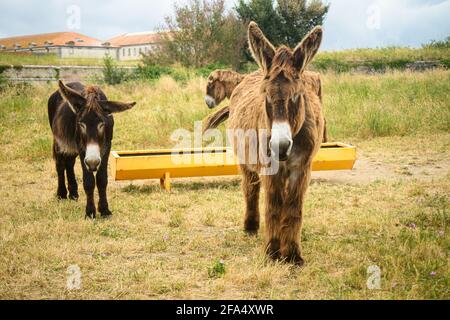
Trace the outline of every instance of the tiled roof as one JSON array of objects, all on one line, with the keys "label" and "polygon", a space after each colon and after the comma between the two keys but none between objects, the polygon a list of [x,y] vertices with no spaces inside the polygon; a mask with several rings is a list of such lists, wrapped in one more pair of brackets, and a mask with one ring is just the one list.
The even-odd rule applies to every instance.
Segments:
[{"label": "tiled roof", "polygon": [[35,35],[19,36],[7,38],[0,39],[0,46],[4,46],[8,49],[14,49],[16,45],[20,45],[22,49],[23,48],[28,48],[31,44],[38,47],[45,46],[62,46],[67,45],[70,41],[72,46],[102,46],[102,41],[77,33],[73,32],[57,32],[55,33],[39,34]]},{"label": "tiled roof", "polygon": [[138,33],[129,33],[118,36],[110,39],[105,42],[109,43],[113,46],[123,46],[132,45],[149,44],[153,44],[157,43],[161,41],[161,36],[159,33],[151,32],[142,32]]}]

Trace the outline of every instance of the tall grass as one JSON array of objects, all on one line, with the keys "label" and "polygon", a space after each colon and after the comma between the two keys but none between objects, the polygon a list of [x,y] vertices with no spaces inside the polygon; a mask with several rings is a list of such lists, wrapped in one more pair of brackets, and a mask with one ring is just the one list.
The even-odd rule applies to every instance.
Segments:
[{"label": "tall grass", "polygon": [[450,73],[446,71],[433,71],[424,73],[397,72],[376,76],[340,74],[327,74],[324,78],[324,106],[331,136],[336,138],[355,137],[366,138],[384,136],[400,136],[433,132],[448,132],[450,128]]},{"label": "tall grass", "polygon": [[[324,110],[331,139],[338,140],[363,139],[386,136],[400,136],[435,133],[450,132],[450,71],[431,71],[423,73],[395,72],[377,76],[340,74],[328,73],[324,75]],[[175,143],[169,139],[174,130],[182,128],[192,131],[194,127],[194,122],[202,120],[210,113],[203,100],[205,92],[206,80],[201,77],[196,77],[183,82],[177,81],[166,75],[153,82],[132,81],[113,86],[101,85],[110,99],[128,101],[137,101],[137,106],[131,111],[116,115],[116,124],[114,144],[126,149],[136,149],[164,147],[172,147]],[[0,139],[6,142],[15,137],[15,145],[22,152],[14,155],[7,149],[0,157],[12,157],[22,155],[32,158],[45,156],[51,145],[51,137],[46,112],[46,104],[49,96],[57,87],[53,84],[10,86],[4,89],[0,101]],[[29,137],[34,137],[30,143]]]}]

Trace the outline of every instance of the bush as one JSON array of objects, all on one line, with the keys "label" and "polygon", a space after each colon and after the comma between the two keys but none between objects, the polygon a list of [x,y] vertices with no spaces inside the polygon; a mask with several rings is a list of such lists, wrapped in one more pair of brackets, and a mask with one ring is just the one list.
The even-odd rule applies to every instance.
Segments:
[{"label": "bush", "polygon": [[155,80],[159,79],[162,75],[169,75],[173,72],[172,71],[170,67],[153,64],[144,63],[140,65],[139,65],[136,71],[136,76],[141,79],[148,80]]},{"label": "bush", "polygon": [[103,78],[104,82],[110,85],[120,84],[121,83],[127,80],[128,80],[129,76],[127,72],[124,70],[118,67],[116,62],[111,56],[107,55],[103,60]]}]

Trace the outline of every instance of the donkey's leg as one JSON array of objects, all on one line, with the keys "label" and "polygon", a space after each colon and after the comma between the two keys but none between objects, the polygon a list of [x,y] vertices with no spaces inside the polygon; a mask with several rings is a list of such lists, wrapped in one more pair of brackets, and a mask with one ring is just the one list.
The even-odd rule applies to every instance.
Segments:
[{"label": "donkey's leg", "polygon": [[266,242],[267,240],[266,249],[266,253],[273,259],[278,259],[280,256],[280,222],[283,203],[284,180],[281,174],[264,177],[265,195],[265,214]]},{"label": "donkey's leg", "polygon": [[64,157],[61,153],[57,153],[57,147],[54,143],[53,148],[53,154],[55,161],[58,178],[57,198],[60,199],[67,199],[67,191],[65,183],[65,161]]},{"label": "donkey's leg", "polygon": [[301,245],[300,241],[301,235],[302,220],[304,197],[310,181],[311,169],[310,165],[291,172],[289,179],[287,194],[285,201],[285,206],[282,214],[281,225],[281,245],[280,252],[282,257],[291,262],[297,265],[302,265],[304,261],[301,255]]},{"label": "donkey's leg", "polygon": [[107,198],[107,191],[108,177],[107,168],[108,164],[109,152],[108,151],[103,158],[98,172],[96,176],[96,180],[99,196],[98,209],[102,217],[108,217],[112,215],[111,211],[109,209]]},{"label": "donkey's leg", "polygon": [[[83,172],[83,185],[86,195],[87,200],[86,205],[86,218],[88,218],[95,219],[96,215],[96,210],[94,201],[95,179],[94,174],[87,169],[82,160],[81,162],[80,160]],[[80,154],[80,159],[84,159],[85,155],[84,154]]]},{"label": "donkey's leg", "polygon": [[243,173],[243,177],[242,186],[245,198],[246,204],[246,209],[244,227],[246,232],[250,234],[257,234],[259,227],[260,216],[259,209],[260,181],[258,174],[254,172],[248,170],[245,166],[241,166],[241,172]]},{"label": "donkey's leg", "polygon": [[65,163],[66,167],[66,171],[68,182],[69,195],[69,199],[74,200],[78,200],[79,196],[78,191],[78,186],[74,170],[74,166],[76,161],[77,156],[66,156]]}]

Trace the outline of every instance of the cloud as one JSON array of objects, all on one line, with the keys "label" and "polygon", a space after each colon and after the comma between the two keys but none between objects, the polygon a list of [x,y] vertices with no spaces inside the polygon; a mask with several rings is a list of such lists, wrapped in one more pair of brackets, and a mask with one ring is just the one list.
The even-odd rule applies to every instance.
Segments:
[{"label": "cloud", "polygon": [[324,49],[335,50],[346,48],[396,46],[410,46],[415,47],[434,39],[442,39],[450,35],[450,21],[448,17],[450,13],[450,0],[357,0],[336,0],[331,2],[330,11],[325,24],[325,32]]},{"label": "cloud", "polygon": [[[395,46],[417,46],[435,39],[442,39],[450,35],[450,0],[329,0],[331,7],[325,25],[325,36],[323,48],[327,50],[334,50],[346,48]],[[80,29],[75,31],[104,40],[123,33],[154,30],[163,24],[165,16],[172,14],[174,0],[126,0],[101,0],[97,1],[89,0],[1,0],[0,5],[0,37],[28,34],[61,31],[68,30],[67,21],[68,17],[67,8],[72,5],[78,6],[81,11]],[[226,0],[228,7],[232,7],[236,0]],[[187,0],[177,0],[179,4]],[[379,16],[378,20],[373,18]]]}]

